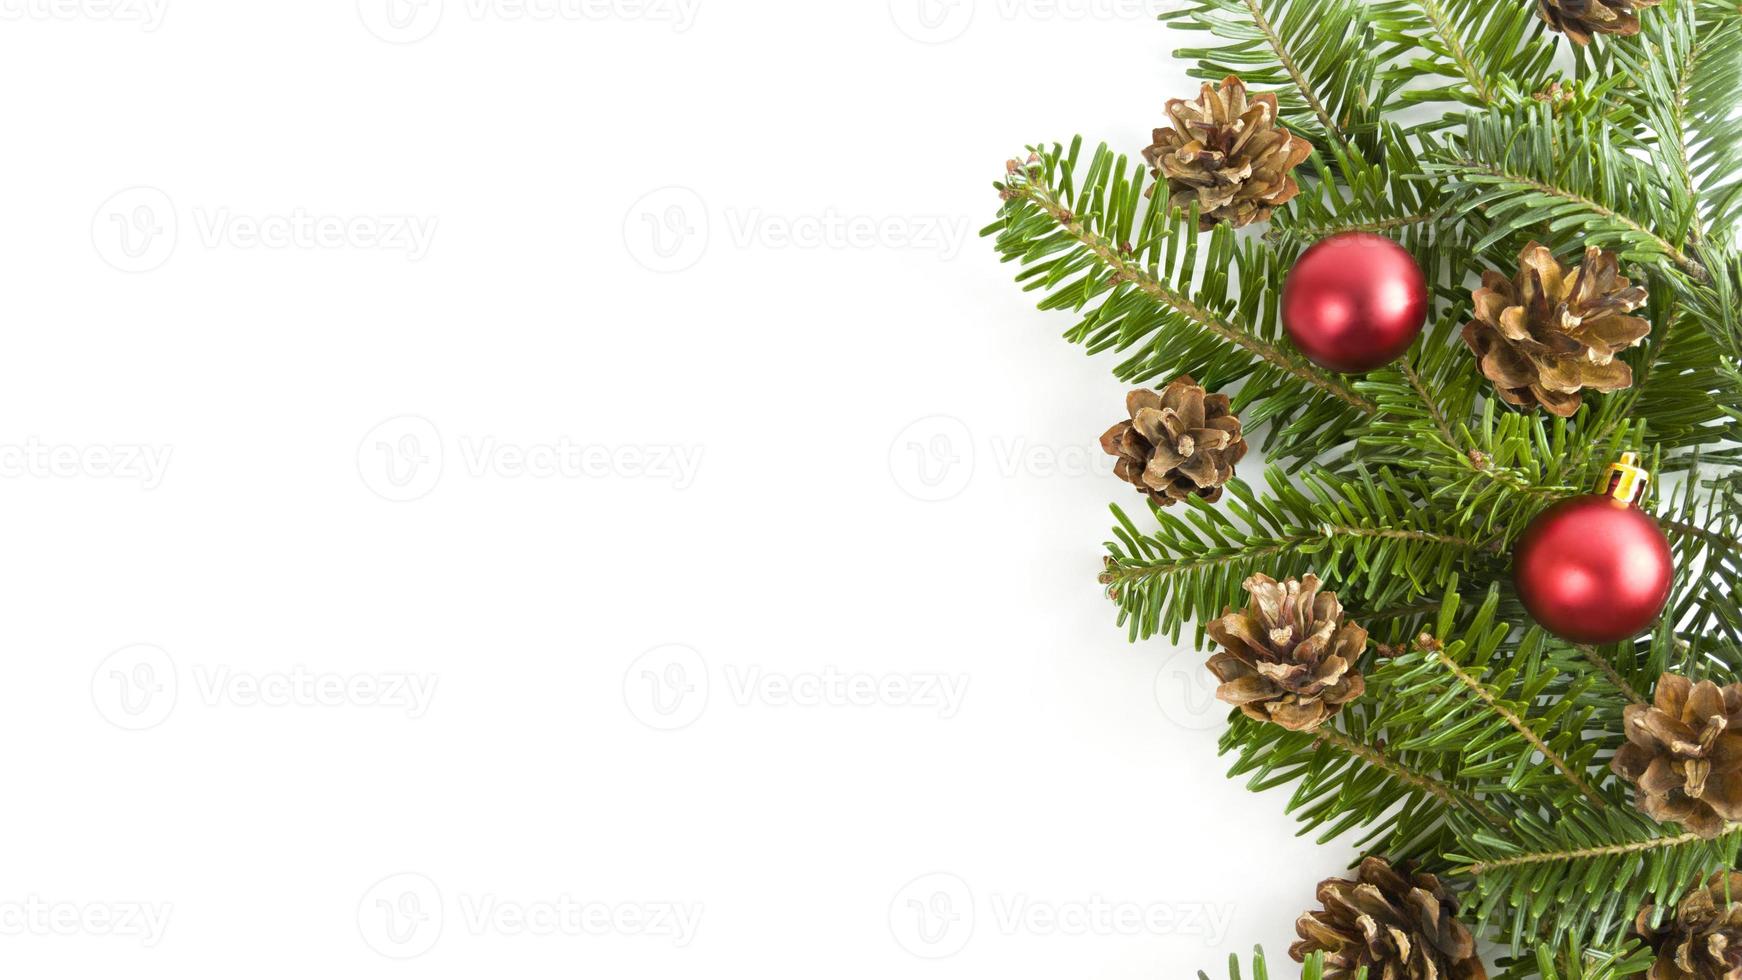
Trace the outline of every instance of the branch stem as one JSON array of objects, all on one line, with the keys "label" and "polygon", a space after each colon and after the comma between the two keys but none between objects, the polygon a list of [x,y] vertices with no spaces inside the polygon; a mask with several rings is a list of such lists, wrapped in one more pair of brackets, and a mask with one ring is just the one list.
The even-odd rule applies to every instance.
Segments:
[{"label": "branch stem", "polygon": [[1346,152],[1350,149],[1348,141],[1325,107],[1312,90],[1305,77],[1272,25],[1257,0],[1245,0],[1255,26],[1262,32],[1268,43],[1323,127],[1328,138],[1336,140]]},{"label": "branch stem", "polygon": [[1596,668],[1625,696],[1634,704],[1643,704],[1647,703],[1637,690],[1622,677],[1612,664],[1602,657],[1594,647],[1586,644],[1574,644],[1583,657]]},{"label": "branch stem", "polygon": [[1499,830],[1505,826],[1474,797],[1437,779],[1415,771],[1386,755],[1382,750],[1355,740],[1327,725],[1312,733],[1316,738],[1392,775],[1398,779],[1425,792],[1448,805],[1468,810]]},{"label": "branch stem", "polygon": [[1601,809],[1609,805],[1608,801],[1601,797],[1582,775],[1557,753],[1509,707],[1501,702],[1483,685],[1465,671],[1442,650],[1435,649],[1436,659],[1468,690],[1523,737],[1531,746],[1557,769],[1581,793]]},{"label": "branch stem", "polygon": [[1366,528],[1326,524],[1317,533],[1292,535],[1255,549],[1240,550],[1235,553],[1190,559],[1181,561],[1118,566],[1107,569],[1100,576],[1101,584],[1108,585],[1180,573],[1220,564],[1238,558],[1257,558],[1289,551],[1309,542],[1328,540],[1340,536],[1435,542],[1473,550],[1496,550],[1497,542],[1483,544],[1460,537],[1410,529]]},{"label": "branch stem", "polygon": [[1449,53],[1473,88],[1478,99],[1485,105],[1491,105],[1494,99],[1485,80],[1468,54],[1456,32],[1451,26],[1438,0],[1416,0],[1433,25],[1435,31],[1446,45]]},{"label": "branch stem", "polygon": [[1240,329],[1218,314],[1199,305],[1158,279],[1114,244],[1086,227],[1038,183],[1029,182],[1012,189],[1052,216],[1068,234],[1088,249],[1122,281],[1127,282],[1157,301],[1177,311],[1208,331],[1364,412],[1371,414],[1378,412],[1377,404],[1357,394],[1342,381],[1315,369],[1248,331]]},{"label": "branch stem", "polygon": [[[1663,837],[1623,844],[1607,845],[1575,850],[1530,853],[1486,862],[1478,862],[1455,869],[1453,873],[1460,875],[1479,875],[1498,869],[1534,864],[1571,861],[1584,858],[1610,856],[1634,853],[1669,847],[1675,847],[1701,840],[1700,834],[1690,832],[1672,837]],[[1731,824],[1725,828],[1724,834],[1734,833],[1742,828],[1742,824]]]},{"label": "branch stem", "polygon": [[1703,265],[1688,256],[1666,239],[1633,220],[1584,196],[1529,177],[1504,171],[1482,161],[1461,159],[1454,162],[1457,167],[1498,179],[1520,184],[1540,193],[1576,202],[1605,218],[1617,222],[1633,232],[1650,239],[1673,261],[1691,276],[1704,282],[1709,276]]}]

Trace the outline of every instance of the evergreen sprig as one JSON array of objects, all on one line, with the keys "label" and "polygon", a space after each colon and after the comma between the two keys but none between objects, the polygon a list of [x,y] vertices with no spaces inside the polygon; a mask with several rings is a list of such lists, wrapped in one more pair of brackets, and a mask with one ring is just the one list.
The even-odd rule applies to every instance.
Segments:
[{"label": "evergreen sprig", "polygon": [[[1304,833],[1355,840],[1366,851],[1437,873],[1459,894],[1464,919],[1484,938],[1511,947],[1499,976],[1619,980],[1650,961],[1629,930],[1644,905],[1660,918],[1700,879],[1737,864],[1742,825],[1708,841],[1640,813],[1632,786],[1609,771],[1628,707],[1648,700],[1665,670],[1732,683],[1742,665],[1742,381],[1742,5],[1674,0],[1640,10],[1641,32],[1574,47],[1544,26],[1536,0],[1182,0],[1162,21],[1206,40],[1178,52],[1205,81],[1232,75],[1277,95],[1283,123],[1315,144],[1297,195],[1260,233],[1220,225],[1205,233],[1135,157],[1083,143],[1033,145],[997,185],[1005,206],[987,233],[1042,308],[1070,312],[1067,340],[1112,358],[1114,375],[1130,385],[1155,385],[1184,373],[1233,397],[1233,407],[1271,462],[1258,482],[1229,481],[1219,502],[1115,510],[1102,580],[1131,639],[1180,636],[1244,602],[1247,577],[1318,574],[1373,640],[1358,664],[1366,690],[1313,731],[1294,732],[1232,712],[1221,745],[1232,775],[1276,796]],[[1515,273],[1521,248],[1535,240],[1572,265],[1589,245],[1618,252],[1625,275],[1648,288],[1649,338],[1623,355],[1634,372],[1631,389],[1586,395],[1572,418],[1551,418],[1503,405],[1460,340],[1481,272]],[[1658,627],[1635,640],[1598,647],[1562,641],[1531,625],[1508,574],[1508,555],[1530,521],[1559,499],[1589,490],[1621,451],[1640,452],[1665,481],[1646,503],[1668,533],[1678,573]],[[1421,339],[1394,364],[1355,377],[1322,370],[1295,351],[1280,326],[1280,291],[1290,265],[1311,243],[1346,230],[1382,234],[1402,244],[1425,270],[1433,306]],[[1314,955],[1302,975],[1317,980],[1326,970]]]}]

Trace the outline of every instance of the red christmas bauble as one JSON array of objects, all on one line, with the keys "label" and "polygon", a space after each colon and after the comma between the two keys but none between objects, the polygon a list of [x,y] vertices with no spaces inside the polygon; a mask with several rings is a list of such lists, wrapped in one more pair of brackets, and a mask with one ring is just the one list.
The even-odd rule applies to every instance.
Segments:
[{"label": "red christmas bauble", "polygon": [[1411,254],[1390,239],[1366,232],[1347,232],[1318,241],[1300,256],[1286,279],[1282,297],[1282,321],[1290,339],[1314,363],[1336,372],[1363,372],[1385,365],[1403,354],[1421,332],[1429,308],[1425,277]]},{"label": "red christmas bauble", "polygon": [[1635,636],[1655,623],[1667,601],[1673,578],[1673,560],[1667,540],[1655,520],[1627,502],[1603,493],[1564,499],[1534,519],[1516,544],[1513,575],[1520,597],[1532,617],[1545,628],[1567,640],[1597,644],[1619,642]]}]

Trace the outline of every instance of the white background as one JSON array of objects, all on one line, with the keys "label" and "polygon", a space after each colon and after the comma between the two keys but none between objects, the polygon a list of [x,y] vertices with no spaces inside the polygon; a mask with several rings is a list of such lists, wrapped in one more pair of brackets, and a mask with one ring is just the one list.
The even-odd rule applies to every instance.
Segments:
[{"label": "white background", "polygon": [[0,415],[5,860],[0,863],[0,971],[15,977],[707,977],[1183,977],[1263,942],[1282,961],[1295,917],[1351,852],[1295,838],[1279,791],[1257,797],[1225,778],[1201,655],[1157,641],[1130,647],[1095,582],[1112,501],[1139,505],[1094,446],[1123,405],[1110,365],[1059,340],[1069,317],[1036,312],[976,232],[997,210],[991,183],[1025,143],[1082,133],[1139,152],[1168,98],[1196,92],[1148,4],[1115,0],[894,0],[521,4],[431,0],[394,25],[384,0],[0,0],[6,316]]}]

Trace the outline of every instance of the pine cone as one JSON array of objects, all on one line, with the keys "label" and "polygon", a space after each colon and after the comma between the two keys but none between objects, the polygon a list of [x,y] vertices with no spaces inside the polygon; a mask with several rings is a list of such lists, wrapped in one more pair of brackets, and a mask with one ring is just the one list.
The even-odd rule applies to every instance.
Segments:
[{"label": "pine cone", "polygon": [[1209,394],[1189,376],[1180,376],[1159,393],[1149,389],[1135,389],[1127,395],[1128,420],[1116,424],[1101,437],[1101,447],[1116,458],[1115,473],[1164,507],[1193,495],[1213,503],[1221,497],[1223,485],[1234,475],[1235,466],[1248,452],[1240,421],[1231,413],[1229,397],[1223,394]]},{"label": "pine cone", "polygon": [[1652,705],[1629,705],[1623,713],[1627,741],[1611,760],[1612,771],[1637,785],[1636,806],[1659,822],[1677,823],[1707,839],[1720,835],[1727,821],[1742,820],[1742,733],[1728,730],[1742,724],[1742,683],[1720,687],[1708,679],[1695,683],[1683,676],[1667,673],[1660,676]]},{"label": "pine cone", "polygon": [[1553,29],[1567,34],[1570,39],[1581,45],[1588,44],[1593,34],[1634,35],[1641,29],[1636,10],[1657,5],[1662,0],[1538,0],[1540,15]]},{"label": "pine cone", "polygon": [[1325,976],[1331,980],[1353,976],[1360,967],[1367,967],[1369,980],[1485,980],[1486,975],[1470,932],[1457,918],[1458,904],[1433,874],[1413,874],[1411,864],[1395,870],[1382,858],[1368,857],[1360,863],[1355,881],[1335,878],[1322,881],[1316,894],[1325,909],[1301,915],[1295,927],[1301,939],[1290,947],[1290,955],[1299,962],[1314,951],[1324,951]]},{"label": "pine cone", "polygon": [[1647,980],[1742,980],[1742,872],[1721,871],[1714,873],[1701,885],[1683,898],[1672,917],[1655,928],[1649,925],[1654,909],[1649,904],[1641,910],[1635,922],[1635,930],[1658,955],[1646,976]]},{"label": "pine cone", "polygon": [[1154,130],[1153,143],[1143,154],[1157,178],[1166,178],[1173,206],[1184,209],[1197,200],[1202,231],[1224,220],[1237,227],[1269,218],[1271,211],[1293,199],[1300,189],[1290,172],[1311,154],[1312,143],[1289,132],[1278,121],[1277,97],[1269,92],[1248,98],[1245,84],[1232,74],[1218,87],[1205,82],[1197,101],[1169,100],[1165,108],[1174,126]]},{"label": "pine cone", "polygon": [[1650,332],[1651,324],[1643,318],[1625,315],[1645,304],[1646,290],[1619,276],[1616,255],[1593,247],[1586,250],[1583,264],[1566,271],[1547,247],[1531,242],[1519,256],[1520,274],[1513,281],[1491,270],[1483,274],[1483,287],[1474,292],[1474,318],[1463,330],[1463,339],[1477,357],[1484,375],[1494,383],[1501,399],[1512,405],[1541,406],[1556,416],[1569,417],[1580,407],[1583,388],[1612,392],[1632,386],[1632,369],[1614,355],[1637,344]]},{"label": "pine cone", "polygon": [[1291,731],[1312,731],[1364,691],[1364,679],[1355,666],[1369,636],[1364,628],[1343,620],[1343,611],[1335,593],[1320,592],[1320,579],[1309,573],[1303,579],[1280,582],[1257,573],[1242,584],[1251,597],[1246,610],[1229,610],[1220,618],[1205,625],[1206,633],[1223,647],[1206,664],[1221,682],[1216,697],[1237,707],[1251,719],[1273,722]]}]

